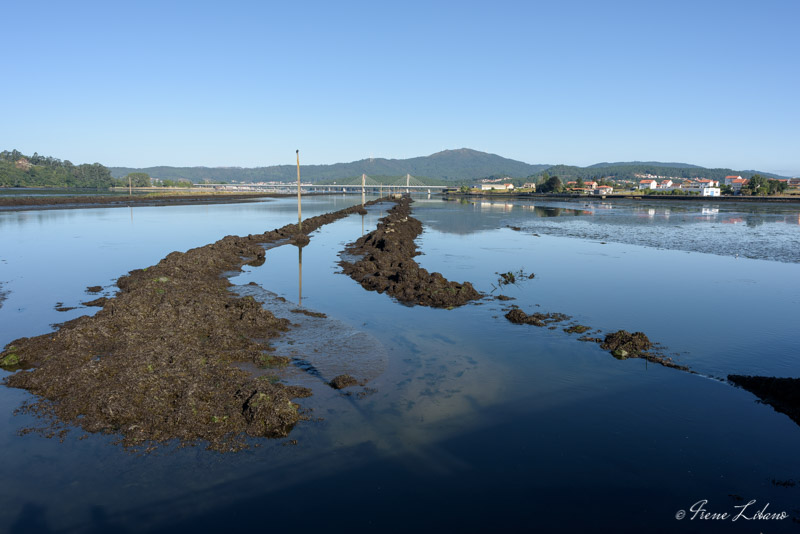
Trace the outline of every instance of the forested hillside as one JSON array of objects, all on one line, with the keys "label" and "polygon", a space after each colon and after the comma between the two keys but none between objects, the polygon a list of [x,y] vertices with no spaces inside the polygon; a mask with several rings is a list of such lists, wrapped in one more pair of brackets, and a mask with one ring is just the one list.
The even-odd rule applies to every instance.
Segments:
[{"label": "forested hillside", "polygon": [[638,175],[648,174],[658,176],[674,177],[690,179],[695,178],[703,178],[717,180],[722,180],[725,176],[738,175],[749,179],[754,173],[774,178],[783,178],[780,176],[765,172],[749,170],[745,171],[738,171],[730,169],[711,169],[685,164],[671,164],[667,165],[656,163],[629,162],[631,163],[600,164],[587,167],[582,167],[563,165],[555,165],[545,170],[551,176],[559,176],[564,182],[580,178],[585,180],[590,179],[596,180],[603,178],[615,180],[624,180],[639,181]]},{"label": "forested hillside", "polygon": [[[370,176],[403,176],[410,174],[420,180],[430,179],[443,180],[448,182],[479,179],[490,176],[528,177],[547,169],[550,165],[533,165],[470,149],[440,151],[429,156],[404,159],[371,158],[349,163],[340,163],[329,165],[301,165],[301,175],[304,182],[319,182],[337,180],[350,177],[359,177],[363,174]],[[198,167],[153,167],[137,169],[131,168],[111,167],[114,177],[121,177],[131,172],[144,172],[155,178],[172,180],[183,178],[196,182],[205,180],[230,182],[291,181],[296,179],[296,165],[281,165],[276,166],[252,168],[222,167],[218,168]]]},{"label": "forested hillside", "polygon": [[35,153],[31,156],[26,156],[16,150],[0,152],[0,187],[69,187],[92,188],[107,188],[113,185],[115,181],[109,169],[98,163],[76,165],[67,160],[63,161],[56,158],[41,156]]}]

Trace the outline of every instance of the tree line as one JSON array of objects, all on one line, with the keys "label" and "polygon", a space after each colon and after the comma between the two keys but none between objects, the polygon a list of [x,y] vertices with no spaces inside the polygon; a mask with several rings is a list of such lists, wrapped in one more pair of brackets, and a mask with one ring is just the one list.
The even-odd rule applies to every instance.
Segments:
[{"label": "tree line", "polygon": [[109,169],[99,163],[74,165],[71,161],[45,156],[40,156],[37,152],[28,157],[17,150],[0,152],[0,187],[44,187],[85,188],[107,188],[115,185],[117,181],[112,177]]},{"label": "tree line", "polygon": [[5,151],[0,152],[0,187],[41,187],[107,189],[111,187],[149,187],[153,185],[167,187],[192,187],[192,182],[186,179],[168,180],[152,180],[146,172],[132,172],[120,178],[114,178],[108,168],[98,163],[76,165],[69,161],[47,156],[42,156],[37,153],[27,156],[17,150]]}]

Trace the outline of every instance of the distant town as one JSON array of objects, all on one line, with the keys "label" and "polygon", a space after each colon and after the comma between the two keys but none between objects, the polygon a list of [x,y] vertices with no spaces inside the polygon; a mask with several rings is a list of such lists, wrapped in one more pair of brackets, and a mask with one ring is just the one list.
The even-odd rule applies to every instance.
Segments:
[{"label": "distant town", "polygon": [[[538,185],[540,192],[566,193],[594,195],[606,195],[627,192],[651,194],[692,195],[711,197],[724,195],[761,194],[780,194],[791,190],[800,191],[800,178],[769,179],[756,174],[750,180],[738,175],[730,175],[721,180],[698,178],[691,179],[647,174],[635,174],[639,181],[604,179],[599,181],[578,179],[561,184],[558,177],[546,177],[544,181]],[[537,184],[529,181],[516,188],[510,177],[483,179],[471,187],[465,186],[460,187],[460,192],[537,192]]]}]

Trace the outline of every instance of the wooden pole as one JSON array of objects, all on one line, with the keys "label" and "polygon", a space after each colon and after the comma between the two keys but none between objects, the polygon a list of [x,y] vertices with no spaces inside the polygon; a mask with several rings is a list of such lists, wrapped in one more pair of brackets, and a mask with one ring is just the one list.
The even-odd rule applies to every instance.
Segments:
[{"label": "wooden pole", "polygon": [[302,226],[301,203],[301,190],[300,171],[299,150],[300,149],[296,150],[297,158],[297,190],[298,212],[298,223],[299,231],[302,232]]},{"label": "wooden pole", "polygon": [[130,174],[129,175],[129,197],[132,196],[132,180]]}]

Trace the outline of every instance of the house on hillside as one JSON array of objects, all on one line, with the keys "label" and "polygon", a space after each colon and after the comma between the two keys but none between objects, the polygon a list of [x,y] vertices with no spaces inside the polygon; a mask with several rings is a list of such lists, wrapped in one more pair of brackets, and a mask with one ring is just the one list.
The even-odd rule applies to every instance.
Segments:
[{"label": "house on hillside", "polygon": [[727,176],[724,178],[722,183],[725,185],[732,185],[733,180],[742,180],[742,176],[736,176],[730,175],[732,176]]},{"label": "house on hillside", "polygon": [[578,181],[570,181],[566,183],[566,188],[574,190],[581,189],[590,191],[594,190],[597,186],[597,182],[593,181],[585,181],[582,188],[578,187]]},{"label": "house on hillside", "polygon": [[531,189],[534,193],[536,190],[536,184],[534,183],[525,183],[524,185],[523,183],[522,189]]},{"label": "house on hillside", "polygon": [[641,190],[652,190],[657,189],[658,185],[656,181],[652,179],[644,179],[639,182],[639,187],[637,187]]},{"label": "house on hillside", "polygon": [[741,188],[748,183],[748,180],[740,177],[732,180],[729,185],[730,185],[734,193],[737,194],[741,192]]},{"label": "house on hillside", "polygon": [[706,179],[697,179],[697,183],[701,184],[705,187],[719,187],[719,181],[712,180]]},{"label": "house on hillside", "polygon": [[604,185],[600,185],[602,186],[598,186],[594,189],[593,194],[600,195],[608,195],[613,193],[613,188],[612,186]]},{"label": "house on hillside", "polygon": [[668,179],[664,180],[662,180],[660,184],[658,186],[659,189],[667,190],[672,188],[673,184],[672,180]]},{"label": "house on hillside", "polygon": [[721,188],[709,185],[717,182],[709,180],[699,180],[692,183],[688,186],[684,186],[682,189],[690,192],[694,192],[698,193],[702,196],[721,196]]}]

